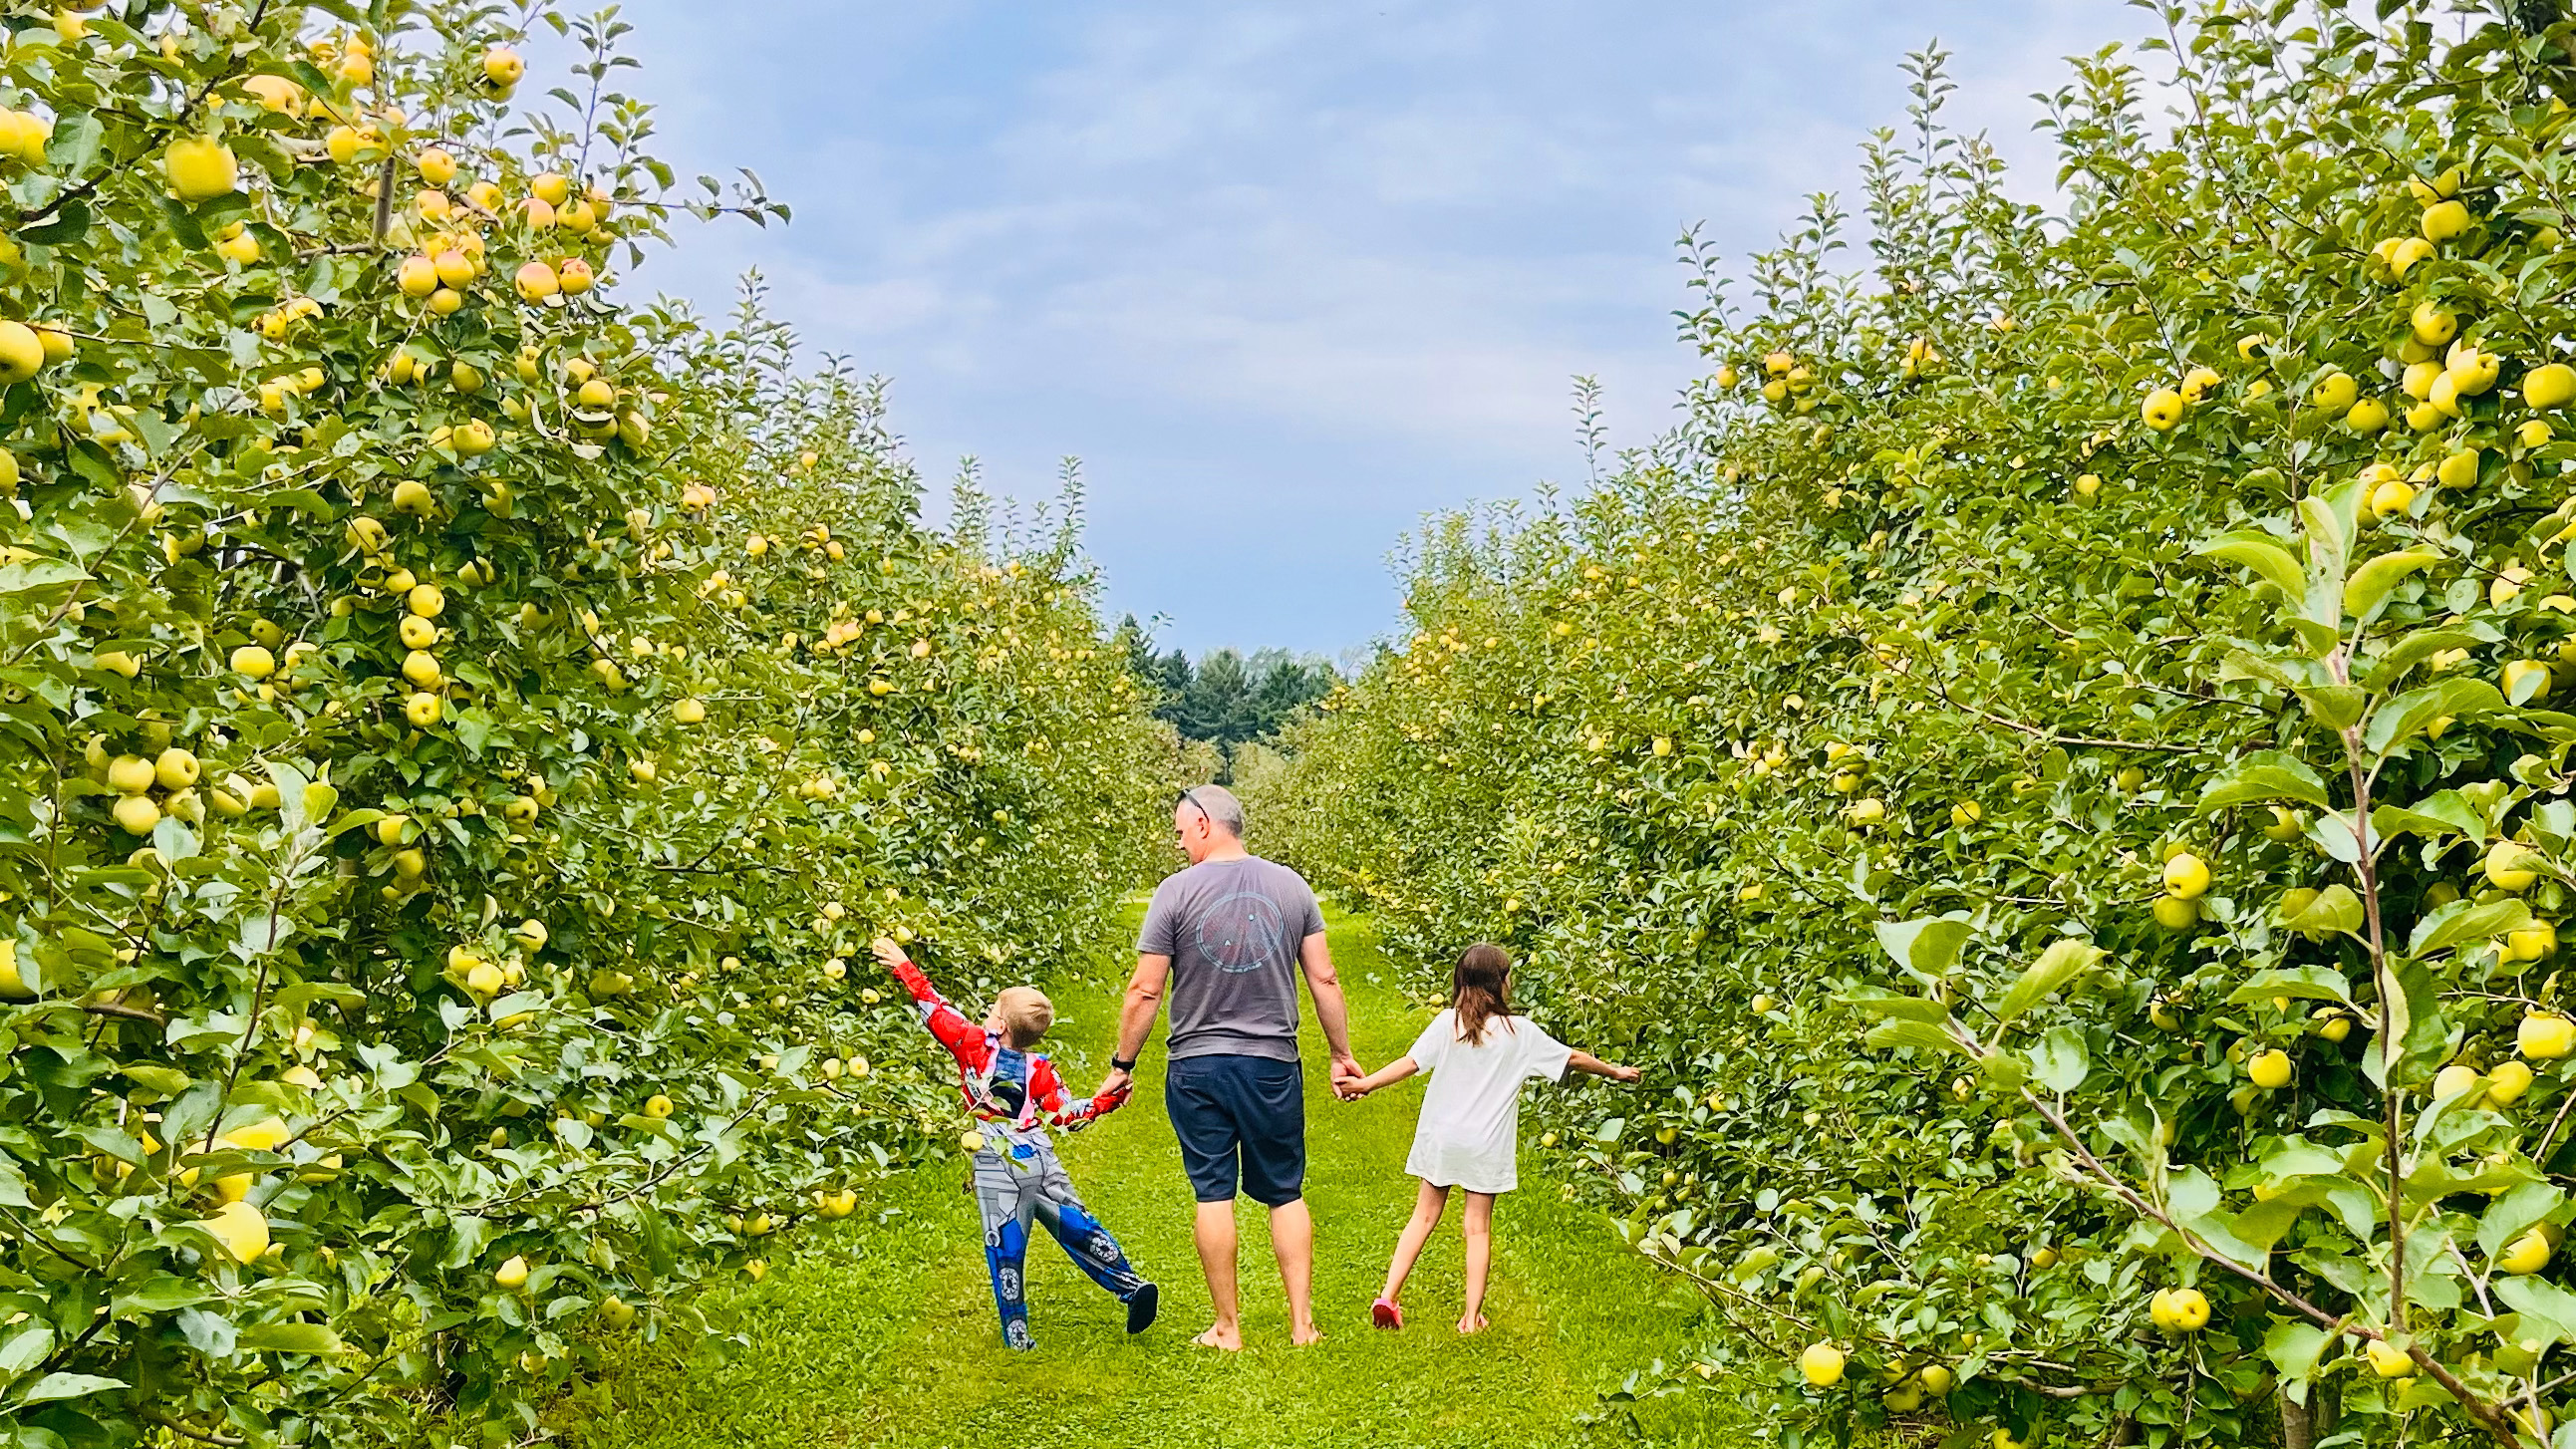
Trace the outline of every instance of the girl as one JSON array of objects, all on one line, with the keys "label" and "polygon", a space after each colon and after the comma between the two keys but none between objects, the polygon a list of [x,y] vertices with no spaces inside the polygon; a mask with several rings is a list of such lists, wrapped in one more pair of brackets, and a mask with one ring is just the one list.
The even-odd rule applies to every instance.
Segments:
[{"label": "girl", "polygon": [[1512,1016],[1508,1000],[1509,958],[1499,945],[1479,943],[1465,950],[1454,970],[1451,1006],[1433,1019],[1407,1055],[1353,1086],[1354,1099],[1424,1071],[1431,1073],[1406,1171],[1422,1180],[1416,1208],[1399,1240],[1381,1296],[1371,1306],[1375,1325],[1390,1330],[1403,1326],[1398,1297],[1407,1277],[1444,1212],[1452,1188],[1464,1188],[1465,1309],[1457,1329],[1462,1334],[1480,1333],[1488,1324],[1481,1312],[1490,1261],[1494,1197],[1515,1187],[1519,1088],[1525,1078],[1561,1080],[1569,1069],[1631,1083],[1641,1074],[1633,1067],[1611,1065],[1556,1041],[1527,1017]]}]

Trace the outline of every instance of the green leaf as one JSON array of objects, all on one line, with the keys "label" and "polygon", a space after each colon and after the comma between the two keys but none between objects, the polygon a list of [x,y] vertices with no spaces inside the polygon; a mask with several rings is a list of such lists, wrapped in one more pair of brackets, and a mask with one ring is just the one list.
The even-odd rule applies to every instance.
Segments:
[{"label": "green leaf", "polygon": [[[2322,660],[2331,655],[2343,642],[2342,631],[2338,625],[2295,614],[2285,615],[2282,621],[2317,660]],[[2324,608],[2339,611],[2339,603],[2329,602]],[[2319,588],[2331,594],[2331,585],[2320,584]]]},{"label": "green leaf", "polygon": [[2504,697],[2491,685],[2476,679],[2459,678],[2443,680],[2392,698],[2375,710],[2362,737],[2363,750],[2374,757],[2383,756],[2408,742],[2442,718],[2471,719],[2505,709]]},{"label": "green leaf", "polygon": [[87,233],[93,216],[86,198],[76,196],[63,201],[50,219],[17,231],[14,237],[22,243],[37,245],[61,245],[77,241]]},{"label": "green leaf", "polygon": [[2322,810],[2334,808],[2324,783],[2312,768],[2289,754],[2278,751],[2260,751],[2248,755],[2204,787],[2198,807],[2204,813],[2236,805],[2284,799],[2295,800]]},{"label": "green leaf", "polygon": [[1968,920],[1953,915],[1895,923],[1880,922],[1874,929],[1882,949],[1900,967],[1927,981],[1939,981],[1955,964],[1973,929]]},{"label": "green leaf", "polygon": [[294,934],[295,923],[264,908],[255,908],[240,919],[233,953],[243,961],[250,962],[278,949],[281,942]]},{"label": "green leaf", "polygon": [[2488,626],[2475,629],[2446,628],[2418,630],[2403,637],[2370,663],[2369,682],[2372,688],[2385,692],[2392,690],[2409,671],[2435,654],[2452,649],[2468,649],[2493,641],[2499,632]]},{"label": "green leaf", "polygon": [[348,831],[372,825],[384,817],[385,811],[369,808],[362,808],[344,812],[330,823],[326,836],[334,839]]},{"label": "green leaf", "polygon": [[2307,582],[2305,571],[2291,551],[2269,533],[2242,529],[2196,544],[2193,553],[2246,567],[2295,600],[2305,592]]},{"label": "green leaf", "polygon": [[2339,972],[2324,966],[2267,969],[2254,973],[2226,999],[2233,1005],[2268,1001],[2276,997],[2333,1002],[2353,1006],[2349,983]]},{"label": "green leaf", "polygon": [[486,1015],[495,1022],[517,1014],[537,1011],[545,1007],[550,999],[547,992],[535,990],[524,990],[505,995],[494,1000],[486,1008]]},{"label": "green leaf", "polygon": [[2384,1090],[2403,1090],[2425,1083],[2453,1052],[2453,1033],[2443,1011],[2440,984],[2423,962],[2410,957],[2399,957],[2388,963],[2395,991],[2384,981],[2381,988],[2389,1020],[2388,1030],[2364,1055],[2365,1069]]},{"label": "green leaf", "polygon": [[89,579],[90,575],[76,564],[64,559],[37,558],[0,566],[0,594],[28,592],[40,589],[67,585]]},{"label": "green leaf", "polygon": [[184,1279],[168,1273],[157,1273],[136,1284],[120,1289],[113,1296],[114,1310],[120,1314],[168,1313],[210,1300],[219,1295],[212,1287],[200,1280]]},{"label": "green leaf", "polygon": [[2259,1159],[2258,1168],[2264,1175],[2278,1182],[2299,1177],[2336,1176],[2345,1170],[2344,1159],[2338,1153],[2299,1137],[2283,1138]]},{"label": "green leaf", "polygon": [[237,1348],[244,1352],[279,1352],[318,1355],[343,1353],[345,1346],[335,1330],[324,1324],[286,1323],[243,1325],[237,1329]]},{"label": "green leaf", "polygon": [[2488,941],[2529,924],[2532,918],[2527,905],[2520,899],[2511,898],[2489,902],[2462,900],[2447,903],[2420,918],[2405,947],[2409,956],[2427,957],[2467,941]]},{"label": "green leaf", "polygon": [[2560,1189],[2545,1182],[2527,1182],[2506,1192],[2493,1201],[2481,1221],[2476,1242],[2490,1259],[2524,1233],[2541,1222],[2563,1202],[2565,1195]]},{"label": "green leaf", "polygon": [[2315,1188],[2303,1186],[2286,1195],[2268,1200],[2255,1202],[2233,1216],[2231,1226],[2235,1235],[2245,1243],[2268,1252],[2294,1227],[2310,1203],[2306,1200],[2317,1195]]},{"label": "green leaf", "polygon": [[2360,723],[2368,702],[2368,692],[2360,687],[2347,685],[2304,686],[2296,691],[2313,719],[2327,728],[2338,731],[2351,728]]},{"label": "green leaf", "polygon": [[2443,553],[2430,547],[2419,546],[2374,557],[2353,572],[2344,585],[2342,601],[2344,613],[2366,620],[2374,616],[2396,585],[2409,575],[2441,561]]},{"label": "green leaf", "polygon": [[2521,1315],[2520,1336],[2551,1342],[2576,1342],[2576,1295],[2536,1275],[2498,1275],[2489,1282],[2494,1295]]},{"label": "green leaf", "polygon": [[2217,1210],[2224,1196],[2215,1180],[2197,1167],[2177,1168],[2167,1179],[2165,1196],[2169,1210],[2179,1215],[2200,1216]]},{"label": "green leaf", "polygon": [[1948,1007],[1936,1001],[1870,989],[1860,989],[1836,996],[1837,1001],[1877,1016],[1919,1021],[1937,1025],[1949,1019]]},{"label": "green leaf", "polygon": [[2079,938],[2063,937],[2052,943],[2030,967],[2008,988],[1996,1011],[2001,1021],[2011,1022],[2058,991],[2079,974],[2094,965],[2105,954],[2101,948]]},{"label": "green leaf", "polygon": [[2428,811],[2393,805],[2375,807],[2371,813],[2371,827],[2374,838],[2383,843],[2403,834],[2414,834],[2434,839],[2463,834],[2482,833],[2482,825],[2470,812]]},{"label": "green leaf", "polygon": [[1935,1025],[1918,1021],[1901,1019],[1881,1022],[1871,1027],[1864,1037],[1864,1045],[1873,1050],[1887,1050],[1905,1048],[1956,1053],[1964,1057],[1970,1054],[1961,1043]]},{"label": "green leaf", "polygon": [[2304,686],[2330,683],[2330,678],[2316,660],[2268,655],[2243,648],[2230,650],[2221,664],[2220,680],[2256,679],[2285,691],[2293,691]]},{"label": "green leaf", "polygon": [[238,1331],[232,1321],[218,1313],[190,1306],[178,1311],[177,1320],[183,1339],[201,1355],[218,1360],[231,1357],[236,1350]]},{"label": "green leaf", "polygon": [[2308,576],[2312,582],[2330,582],[2339,587],[2347,571],[2351,545],[2358,532],[2359,510],[2367,488],[2356,476],[2299,502],[2298,512],[2307,534],[2309,557]]},{"label": "green leaf", "polygon": [[2307,837],[2332,859],[2346,865],[2357,866],[2364,857],[2365,852],[2352,819],[2339,813],[2327,813],[2312,817],[2307,828]]},{"label": "green leaf", "polygon": [[2258,1269],[2269,1259],[2268,1248],[2245,1239],[2236,1229],[2233,1218],[2222,1209],[2219,1186],[2199,1168],[2182,1168],[2171,1173],[2166,1184],[2167,1205],[2176,1222],[2226,1259]]},{"label": "green leaf", "polygon": [[77,176],[87,168],[99,150],[104,130],[94,114],[86,111],[57,113],[46,148],[46,156],[50,167],[61,176]]},{"label": "green leaf", "polygon": [[56,1371],[42,1377],[17,1398],[21,1406],[72,1399],[129,1387],[125,1381],[94,1375]]},{"label": "green leaf", "polygon": [[2282,1319],[2273,1323],[2264,1340],[2263,1352],[2273,1364],[2284,1382],[2293,1384],[2304,1383],[2314,1373],[2317,1362],[2327,1343],[2327,1335],[2323,1329],[2302,1320]]},{"label": "green leaf", "polygon": [[2360,898],[2347,886],[2337,883],[2324,887],[2305,908],[2286,918],[2276,918],[2276,923],[2289,929],[2319,934],[2342,933],[2357,933],[2366,922],[2366,910]]},{"label": "green leaf", "polygon": [[2031,1054],[2032,1075],[2043,1085],[2060,1096],[2077,1090],[2089,1074],[2089,1054],[2082,1033],[2073,1027],[2061,1026],[2048,1031]]}]

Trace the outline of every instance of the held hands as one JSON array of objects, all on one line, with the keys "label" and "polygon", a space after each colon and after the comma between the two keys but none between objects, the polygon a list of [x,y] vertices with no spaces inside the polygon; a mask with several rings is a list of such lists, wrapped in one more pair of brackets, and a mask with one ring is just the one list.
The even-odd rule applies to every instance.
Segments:
[{"label": "held hands", "polygon": [[1368,1094],[1364,1071],[1353,1056],[1336,1054],[1331,1064],[1331,1081],[1333,1090],[1338,1099],[1346,1102],[1358,1100]]},{"label": "held hands", "polygon": [[1095,1097],[1114,1097],[1123,1102],[1132,1091],[1134,1080],[1132,1073],[1122,1070],[1113,1069],[1104,1080]]}]

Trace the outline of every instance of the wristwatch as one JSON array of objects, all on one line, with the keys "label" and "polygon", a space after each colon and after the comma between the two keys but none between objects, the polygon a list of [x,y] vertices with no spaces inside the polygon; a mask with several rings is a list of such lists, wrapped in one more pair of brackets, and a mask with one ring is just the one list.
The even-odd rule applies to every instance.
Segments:
[{"label": "wristwatch", "polygon": [[1132,1073],[1137,1065],[1136,1059],[1121,1060],[1113,1056],[1110,1062],[1111,1067],[1116,1071]]}]

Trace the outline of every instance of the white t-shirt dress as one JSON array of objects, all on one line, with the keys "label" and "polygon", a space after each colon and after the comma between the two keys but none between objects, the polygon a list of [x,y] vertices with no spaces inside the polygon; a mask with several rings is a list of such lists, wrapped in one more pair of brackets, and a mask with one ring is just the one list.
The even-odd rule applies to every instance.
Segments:
[{"label": "white t-shirt dress", "polygon": [[1459,1041],[1455,1010],[1443,1010],[1431,1021],[1408,1054],[1429,1078],[1405,1171],[1433,1185],[1491,1194],[1511,1191],[1517,1186],[1516,1159],[1519,1089],[1525,1079],[1562,1080],[1573,1049],[1549,1036],[1527,1016],[1489,1019],[1480,1044]]}]

